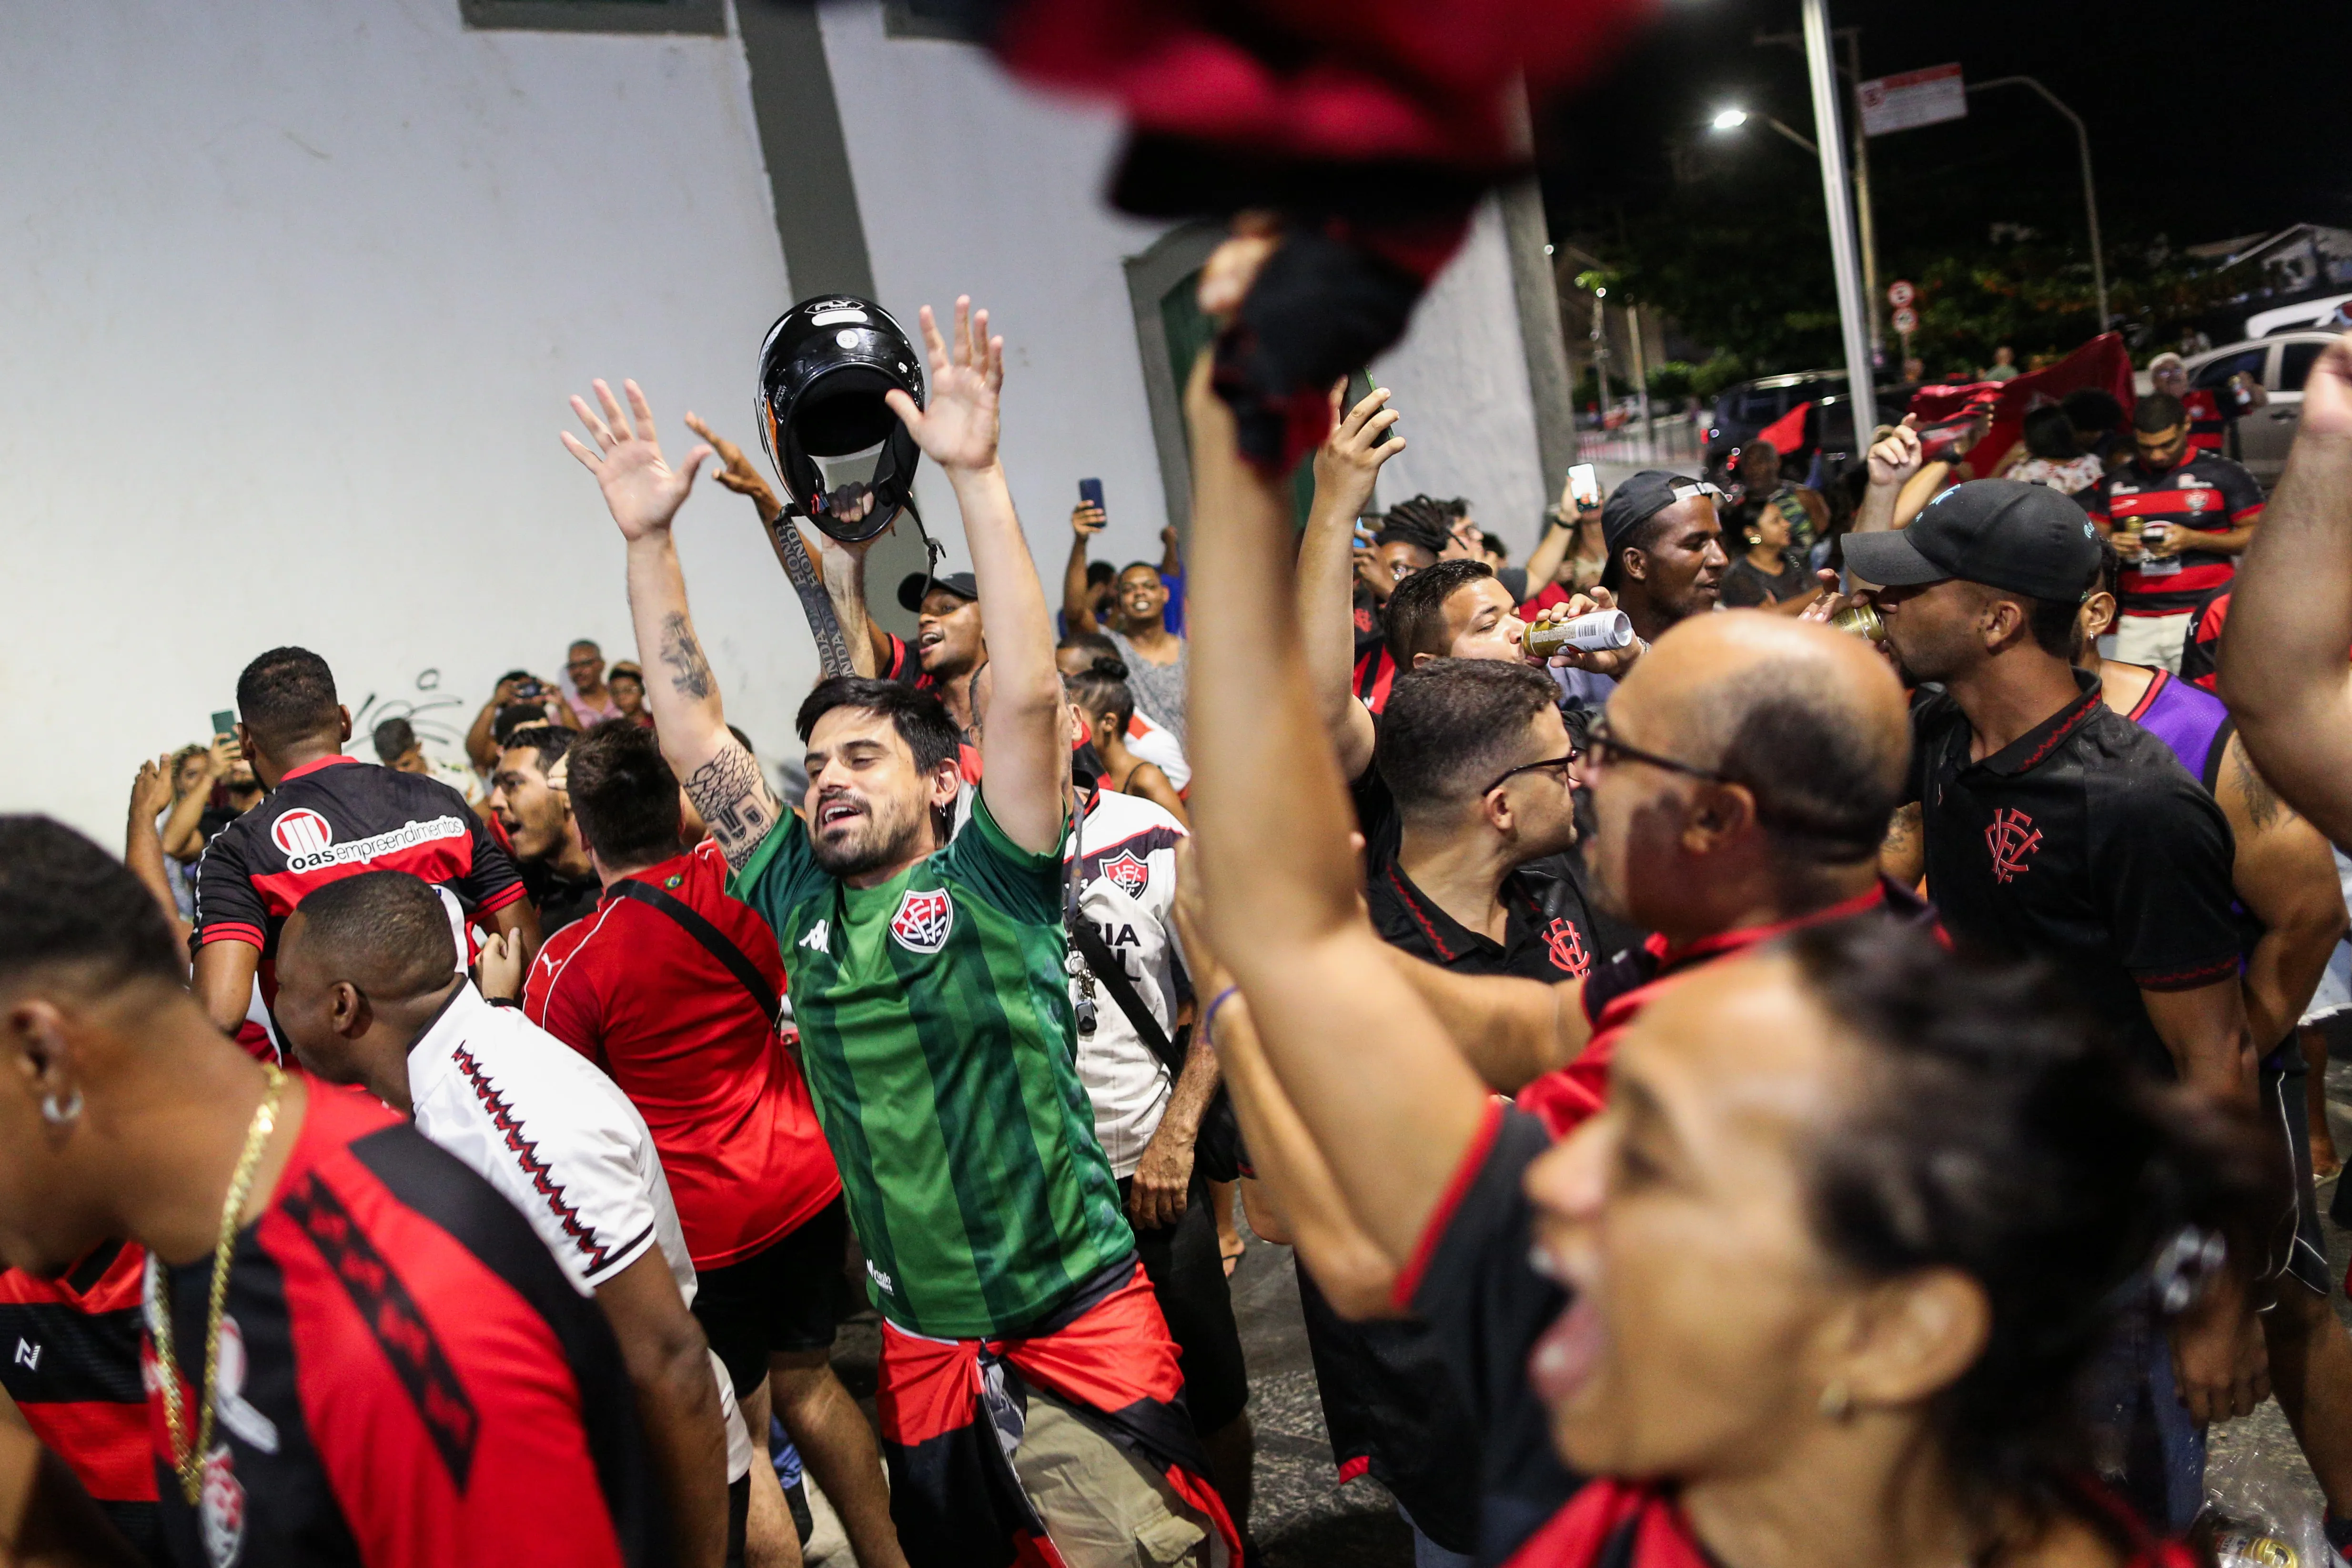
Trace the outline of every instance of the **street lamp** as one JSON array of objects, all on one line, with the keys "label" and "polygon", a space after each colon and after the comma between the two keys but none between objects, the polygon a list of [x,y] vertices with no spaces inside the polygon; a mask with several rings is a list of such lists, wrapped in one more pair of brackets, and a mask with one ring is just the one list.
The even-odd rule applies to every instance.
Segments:
[{"label": "street lamp", "polygon": [[2109,330],[2106,287],[2101,247],[2097,207],[2087,132],[2084,120],[2032,77],[2011,76],[1966,84],[1968,93],[2010,85],[2029,88],[2070,121],[2076,135],[2085,201],[2100,333]]},{"label": "street lamp", "polygon": [[[1759,118],[1740,108],[1729,107],[1717,112],[1710,122],[1711,129],[1720,132],[1739,130],[1752,118]],[[1769,115],[1759,116],[1774,130],[1810,154],[1819,156],[1815,143],[1776,118]]]}]

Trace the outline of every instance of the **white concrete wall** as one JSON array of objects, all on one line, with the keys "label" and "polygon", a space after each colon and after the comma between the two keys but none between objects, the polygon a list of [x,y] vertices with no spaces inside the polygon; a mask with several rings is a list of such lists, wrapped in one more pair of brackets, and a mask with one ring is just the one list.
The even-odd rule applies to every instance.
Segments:
[{"label": "white concrete wall", "polygon": [[[1115,562],[1158,557],[1166,509],[1122,260],[1146,250],[1166,227],[1120,216],[1100,199],[1121,138],[1117,121],[1095,105],[1034,96],[1010,81],[978,47],[949,41],[886,37],[878,0],[844,0],[822,11],[825,44],[881,302],[909,323],[920,303],[947,307],[961,290],[990,307],[1007,341],[1003,459],[1034,550],[1054,587],[1069,547],[1067,519],[1079,477],[1101,477],[1111,521],[1094,554]],[[1408,338],[1373,369],[1398,395],[1411,445],[1382,475],[1382,500],[1420,491],[1467,496],[1523,561],[1546,500],[1538,463],[1533,411],[1499,210],[1488,203],[1468,242],[1424,301]],[[955,564],[967,561],[945,487],[928,470],[918,493]]]},{"label": "white concrete wall", "polygon": [[1405,339],[1371,368],[1378,383],[1391,388],[1408,447],[1381,470],[1378,498],[1382,505],[1419,493],[1466,499],[1480,527],[1507,542],[1514,563],[1523,565],[1538,537],[1538,514],[1550,500],[1540,470],[1533,397],[1527,369],[1500,209],[1491,199],[1481,207],[1470,237],[1422,302]]},{"label": "white concrete wall", "polygon": [[[0,6],[0,145],[9,149],[8,210],[0,245],[0,674],[17,742],[0,751],[0,810],[47,810],[114,844],[137,759],[198,738],[253,653],[292,641],[326,655],[363,721],[411,708],[448,752],[499,673],[520,664],[553,678],[571,637],[595,637],[613,658],[633,652],[618,542],[592,483],[554,439],[592,375],[641,380],[677,452],[689,406],[748,443],[752,354],[762,329],[789,300],[740,45],[733,39],[464,31],[455,0],[110,0],[106,5]],[[1160,233],[1100,204],[1118,128],[1100,111],[1029,96],[968,45],[885,38],[874,0],[856,0],[823,19],[879,293],[896,312],[972,292],[1009,338],[1004,456],[1039,563],[1057,585],[1078,478],[1101,477],[1113,515],[1106,558],[1156,557],[1165,507],[1122,267]],[[1397,388],[1412,441],[1383,492],[1466,494],[1522,552],[1542,493],[1501,228],[1490,212],[1380,375]],[[679,522],[694,608],[735,719],[775,758],[793,749],[789,717],[815,670],[803,624],[745,504],[706,483]],[[946,489],[929,473],[920,493],[955,565],[967,560]]]},{"label": "white concrete wall", "polygon": [[[761,331],[789,300],[739,44],[730,39],[462,31],[453,0],[114,0],[0,7],[0,145],[8,148],[7,222],[0,226],[0,681],[16,741],[0,751],[0,809],[54,812],[119,847],[126,790],[139,757],[198,737],[253,653],[292,641],[326,655],[351,705],[409,701],[459,732],[500,672],[520,664],[556,679],[568,639],[593,636],[614,658],[631,651],[619,542],[590,479],[557,444],[567,396],[598,374],[642,381],[677,451],[689,405],[748,441],[751,363]],[[696,608],[733,717],[775,754],[815,661],[746,503],[705,484],[679,525]]]},{"label": "white concrete wall", "polygon": [[[1002,457],[1027,534],[1057,605],[1079,478],[1101,478],[1110,521],[1093,553],[1114,562],[1159,557],[1166,510],[1122,259],[1145,250],[1164,228],[1114,214],[1099,195],[1121,135],[1115,119],[1098,110],[1034,95],[1011,81],[982,48],[949,40],[886,37],[878,2],[826,5],[821,19],[879,300],[913,332],[917,309],[929,302],[945,318],[959,292],[985,307],[1007,342]],[[918,481],[919,503],[951,566],[969,565],[952,499],[936,470],[927,465]]]}]

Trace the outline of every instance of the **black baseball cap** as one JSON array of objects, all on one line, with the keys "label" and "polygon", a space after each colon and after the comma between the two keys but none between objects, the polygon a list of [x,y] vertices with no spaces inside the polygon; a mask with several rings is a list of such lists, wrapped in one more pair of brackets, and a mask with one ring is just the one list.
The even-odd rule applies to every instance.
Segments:
[{"label": "black baseball cap", "polygon": [[1603,546],[1612,557],[1634,530],[1657,513],[1680,501],[1699,495],[1718,497],[1723,493],[1712,483],[1681,475],[1646,469],[1633,475],[1612,490],[1602,509]]},{"label": "black baseball cap", "polygon": [[1971,479],[1936,497],[1906,529],[1889,532],[1848,533],[1843,540],[1844,564],[1860,579],[1887,586],[1919,586],[1952,579],[1972,582],[2051,603],[2080,604],[2095,579],[2101,559],[2096,529],[2080,505],[2050,487],[2001,479]]},{"label": "black baseball cap", "polygon": [[978,596],[976,579],[971,573],[963,572],[937,576],[923,573],[909,573],[899,584],[897,597],[903,609],[910,613],[919,613],[922,602],[932,588],[943,589],[967,600],[976,600]]}]

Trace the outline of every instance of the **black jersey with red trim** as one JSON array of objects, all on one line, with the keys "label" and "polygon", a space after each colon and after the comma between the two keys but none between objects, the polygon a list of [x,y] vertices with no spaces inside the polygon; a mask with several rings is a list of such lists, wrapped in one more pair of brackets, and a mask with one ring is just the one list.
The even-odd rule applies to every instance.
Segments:
[{"label": "black jersey with red trim", "polygon": [[1607,952],[1599,951],[1605,936],[1584,890],[1582,867],[1571,855],[1548,856],[1517,867],[1506,876],[1496,894],[1507,915],[1502,942],[1463,926],[1415,885],[1393,858],[1374,868],[1368,878],[1367,897],[1373,926],[1385,942],[1434,964],[1467,975],[1508,975],[1550,982],[1582,979]]},{"label": "black jersey with red trim", "polygon": [[[487,1181],[372,1100],[310,1080],[298,1141],[260,1219],[240,1235],[231,1261],[215,1386],[216,1428],[198,1502],[189,1505],[171,1468],[160,1371],[149,1344],[149,1423],[170,1562],[279,1568],[494,1568],[529,1562],[608,1568],[667,1560],[667,1539],[625,1368],[599,1308],[574,1290],[528,1222]],[[152,1304],[167,1289],[184,1410],[194,1411],[213,1265],[210,1252],[186,1266],[147,1271]]]},{"label": "black jersey with red trim", "polygon": [[39,1279],[17,1270],[0,1271],[0,1381],[42,1443],[65,1461],[102,1511],[144,1556],[160,1559],[163,1541],[141,1369],[142,1248],[116,1240],[92,1250],[57,1280]]},{"label": "black jersey with red trim", "polygon": [[2231,595],[2226,590],[2213,596],[2197,612],[2182,650],[2179,678],[2200,689],[2218,695],[2218,658],[2221,641],[2226,625]]},{"label": "black jersey with red trim", "polygon": [[260,805],[229,825],[208,844],[197,867],[194,941],[199,946],[223,941],[237,941],[262,950],[264,999],[275,996],[274,957],[278,931],[302,897],[329,882],[373,869],[406,870],[435,885],[465,917],[488,915],[525,897],[518,869],[456,790],[437,780],[337,755],[291,770]]},{"label": "black jersey with red trim", "polygon": [[[2259,484],[2244,468],[2224,457],[2193,448],[2178,467],[2154,473],[2136,462],[2101,480],[2092,495],[2091,518],[2104,527],[2129,519],[2143,528],[2154,522],[2185,534],[2223,534],[2261,515],[2264,504]],[[2167,560],[2142,563],[2126,557],[2118,583],[2118,599],[2125,616],[2164,616],[2192,612],[2234,578],[2235,557],[2191,547]]]},{"label": "black jersey with red trim", "polygon": [[[1585,1486],[1515,1552],[1504,1568],[1718,1568],[1719,1560],[1698,1537],[1675,1486],[1627,1479],[1601,1478]],[[2187,1544],[2158,1540],[2124,1502],[2097,1480],[2086,1478],[2076,1489],[2078,1515],[2099,1530],[2117,1550],[2117,1568],[2196,1568],[2205,1558]]]},{"label": "black jersey with red trim", "polygon": [[889,658],[880,672],[881,678],[908,685],[919,689],[936,690],[940,683],[934,676],[921,667],[919,654],[916,647],[893,634],[886,633]]},{"label": "black jersey with red trim", "polygon": [[1928,893],[1951,936],[1995,953],[2042,959],[2136,1060],[2164,1078],[2174,1074],[2172,1058],[2147,1014],[2141,992],[2195,989],[2237,974],[2242,937],[2232,910],[2233,836],[2220,808],[2162,739],[2104,705],[2097,676],[2075,670],[2076,699],[1999,752],[1971,761],[1972,732],[1967,716],[1948,694],[1924,694],[1912,707],[1914,753],[1906,799],[1921,803]]},{"label": "black jersey with red trim", "polygon": [[1591,1032],[1584,1049],[1571,1061],[1536,1079],[1514,1096],[1517,1108],[1539,1121],[1555,1138],[1564,1137],[1605,1104],[1615,1044],[1642,1009],[1667,985],[1697,967],[1806,929],[1851,919],[1886,918],[1935,929],[1934,910],[1906,889],[1882,877],[1871,888],[1839,902],[1779,921],[1720,932],[1676,946],[1659,932],[1622,947],[1593,966],[1580,991],[1581,1006]]}]

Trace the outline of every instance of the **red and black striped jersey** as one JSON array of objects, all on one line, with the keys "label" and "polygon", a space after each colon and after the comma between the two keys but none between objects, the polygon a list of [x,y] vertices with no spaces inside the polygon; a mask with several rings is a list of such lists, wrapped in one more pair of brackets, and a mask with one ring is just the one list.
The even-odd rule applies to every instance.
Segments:
[{"label": "red and black striped jersey", "polygon": [[330,882],[372,869],[408,870],[438,888],[452,909],[453,926],[462,930],[464,917],[489,914],[525,897],[519,871],[456,790],[437,780],[338,755],[289,771],[259,806],[235,820],[210,841],[198,863],[194,910],[194,943],[237,941],[262,950],[264,1000],[275,997],[273,957],[278,931],[303,896]]},{"label": "red and black striped jersey", "polygon": [[[2181,465],[2153,474],[2136,462],[2103,480],[2092,494],[2091,515],[2104,528],[2130,521],[2143,529],[2156,523],[2183,533],[2223,534],[2260,515],[2264,505],[2259,484],[2245,468],[2223,457],[2192,448]],[[2234,577],[2235,557],[2191,548],[2166,560],[2140,562],[2127,550],[2117,592],[2123,613],[2131,616],[2168,616],[2194,611]]]},{"label": "red and black striped jersey", "polygon": [[[184,1564],[455,1568],[533,1563],[615,1568],[665,1558],[668,1542],[621,1352],[596,1305],[573,1289],[527,1221],[483,1178],[372,1100],[310,1080],[302,1127],[262,1217],[240,1236],[230,1266],[215,1383],[216,1426],[198,1503],[188,1505],[170,1465],[160,1369],[148,1351],[149,1425],[169,1560]],[[212,1268],[210,1254],[183,1268],[148,1267],[149,1311],[170,1310],[185,1411],[195,1412]]]},{"label": "red and black striped jersey", "polygon": [[0,1349],[7,1357],[0,1379],[37,1436],[68,1466],[93,1500],[137,1549],[151,1557],[160,1556],[162,1542],[141,1367],[142,1248],[116,1240],[92,1250],[58,1279],[44,1280],[17,1270],[0,1271]]},{"label": "red and black striped jersey", "polygon": [[2189,444],[2191,453],[2223,457],[2226,451],[2229,424],[2241,413],[2238,397],[2231,389],[2191,388],[2181,399],[2189,418]]}]

